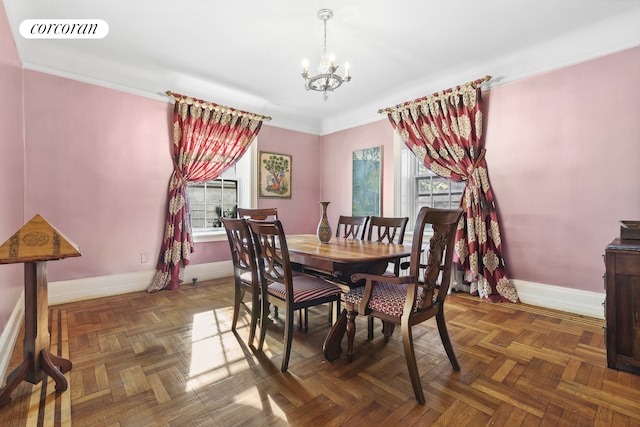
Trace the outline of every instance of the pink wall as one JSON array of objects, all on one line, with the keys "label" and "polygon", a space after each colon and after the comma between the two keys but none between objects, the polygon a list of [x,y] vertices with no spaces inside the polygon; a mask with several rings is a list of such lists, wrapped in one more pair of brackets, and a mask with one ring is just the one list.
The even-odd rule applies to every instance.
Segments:
[{"label": "pink wall", "polygon": [[[172,168],[169,150],[170,103],[133,95],[38,72],[26,70],[25,74],[26,182],[26,216],[41,215],[80,247],[83,256],[49,263],[49,281],[56,281],[153,269],[159,251],[164,225],[167,184]],[[141,253],[148,253],[150,262],[141,265]]]},{"label": "pink wall", "polygon": [[[22,67],[9,25],[3,3],[0,2],[0,94],[0,152],[0,198],[2,202],[0,212],[0,245],[24,225],[24,170],[23,95],[23,76]],[[23,288],[23,264],[0,264],[0,332],[2,334]]]},{"label": "pink wall", "polygon": [[331,226],[336,225],[339,215],[352,215],[352,156],[354,150],[378,146],[382,146],[382,216],[393,216],[393,130],[386,117],[382,116],[380,121],[327,135],[322,138],[322,161],[323,169],[321,174],[322,186],[322,198],[331,202],[328,208],[328,218]]},{"label": "pink wall", "polygon": [[[640,219],[640,87],[637,80],[640,73],[640,47],[494,88],[485,93],[487,163],[501,218],[503,243],[510,278],[602,293],[604,268],[602,257],[606,245],[619,234],[619,219]],[[323,137],[322,197],[332,202],[329,208],[330,222],[336,223],[338,215],[351,211],[351,152],[356,149],[383,145],[383,214],[392,215],[392,127],[385,118],[379,122],[339,132]]]},{"label": "pink wall", "polygon": [[501,217],[507,266],[512,278],[603,293],[604,264],[602,257],[606,245],[619,234],[619,220],[640,219],[640,86],[640,47],[491,89],[487,101],[486,158]]}]

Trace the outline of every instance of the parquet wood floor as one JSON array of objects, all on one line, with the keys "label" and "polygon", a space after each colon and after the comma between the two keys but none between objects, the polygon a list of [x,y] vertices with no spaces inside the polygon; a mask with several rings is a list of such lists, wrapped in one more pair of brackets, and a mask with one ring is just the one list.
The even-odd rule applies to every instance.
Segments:
[{"label": "parquet wood floor", "polygon": [[[377,325],[375,339],[366,341],[366,319],[359,318],[354,361],[349,364],[344,356],[333,363],[325,362],[320,348],[329,327],[324,306],[309,311],[309,333],[295,332],[289,373],[279,372],[282,344],[282,324],[270,323],[263,354],[246,345],[249,315],[242,315],[237,336],[231,330],[233,284],[228,278],[153,294],[141,292],[51,307],[52,349],[73,361],[73,369],[66,374],[70,384],[67,392],[55,393],[51,382],[35,385],[24,382],[14,391],[12,404],[0,410],[0,426],[287,426],[381,425],[386,426],[640,426],[640,376],[607,369],[602,320],[519,304],[492,304],[464,294],[453,294],[448,300],[445,315],[462,371],[454,373],[443,350],[434,320],[413,329],[426,403],[420,406],[414,399],[398,330],[386,345]],[[9,372],[22,360],[21,339],[16,347]]]}]

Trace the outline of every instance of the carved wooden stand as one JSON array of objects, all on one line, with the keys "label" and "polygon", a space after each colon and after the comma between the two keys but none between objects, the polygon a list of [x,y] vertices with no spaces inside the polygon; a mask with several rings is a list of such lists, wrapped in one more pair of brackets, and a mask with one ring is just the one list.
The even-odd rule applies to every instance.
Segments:
[{"label": "carved wooden stand", "polygon": [[53,378],[56,384],[56,391],[61,392],[67,390],[67,381],[63,374],[72,369],[72,362],[49,353],[50,337],[48,326],[48,297],[47,274],[47,261],[25,263],[25,302],[24,339],[23,350],[24,358],[22,362],[7,378],[7,384],[0,392],[0,408],[8,405],[11,401],[10,393],[24,380],[37,385],[46,374]]},{"label": "carved wooden stand", "polygon": [[11,392],[24,380],[36,385],[47,375],[54,379],[56,392],[66,391],[68,385],[64,374],[72,369],[72,364],[69,360],[50,354],[50,335],[48,325],[48,301],[47,260],[81,255],[79,250],[38,215],[34,219],[11,237],[4,245],[0,246],[0,264],[24,262],[25,310],[23,351],[24,359],[12,373],[8,375],[6,386],[0,390],[0,408],[11,403]]}]

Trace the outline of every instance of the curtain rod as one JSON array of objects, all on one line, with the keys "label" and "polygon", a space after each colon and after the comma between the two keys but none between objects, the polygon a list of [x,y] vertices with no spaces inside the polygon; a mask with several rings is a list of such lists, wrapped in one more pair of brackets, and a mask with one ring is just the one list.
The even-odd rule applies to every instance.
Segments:
[{"label": "curtain rod", "polygon": [[266,116],[222,105],[196,98],[180,94],[168,90],[164,93],[168,96],[179,102],[185,102],[190,105],[196,102],[204,104],[210,106],[214,109],[221,109],[228,110],[233,113],[241,115],[251,116],[260,120],[267,121],[273,119],[269,116]]},{"label": "curtain rod", "polygon": [[[434,97],[437,99],[441,94],[440,92],[436,92],[429,96],[425,96],[390,107],[383,108],[378,110],[378,113],[389,113],[403,108],[411,104],[423,101],[430,97]],[[488,75],[484,77],[458,86],[454,88],[447,89],[441,92],[445,95],[451,92],[457,91],[459,89],[466,86],[470,86],[475,89],[477,86],[489,81],[493,77]]]}]

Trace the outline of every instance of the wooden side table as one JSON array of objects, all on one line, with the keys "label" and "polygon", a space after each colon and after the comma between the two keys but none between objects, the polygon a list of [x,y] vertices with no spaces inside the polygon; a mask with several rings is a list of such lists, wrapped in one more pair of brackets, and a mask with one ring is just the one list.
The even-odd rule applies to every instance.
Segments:
[{"label": "wooden side table", "polygon": [[605,256],[606,270],[606,331],[607,367],[615,369],[640,374],[640,240],[615,239],[606,248]]},{"label": "wooden side table", "polygon": [[47,375],[54,379],[56,392],[66,391],[68,384],[63,374],[71,370],[72,364],[69,360],[50,354],[50,335],[48,325],[48,300],[47,261],[82,255],[79,249],[38,214],[0,247],[0,264],[17,263],[24,263],[25,308],[23,354],[25,358],[7,378],[7,385],[0,390],[0,408],[11,403],[11,392],[24,380],[36,385]]}]

